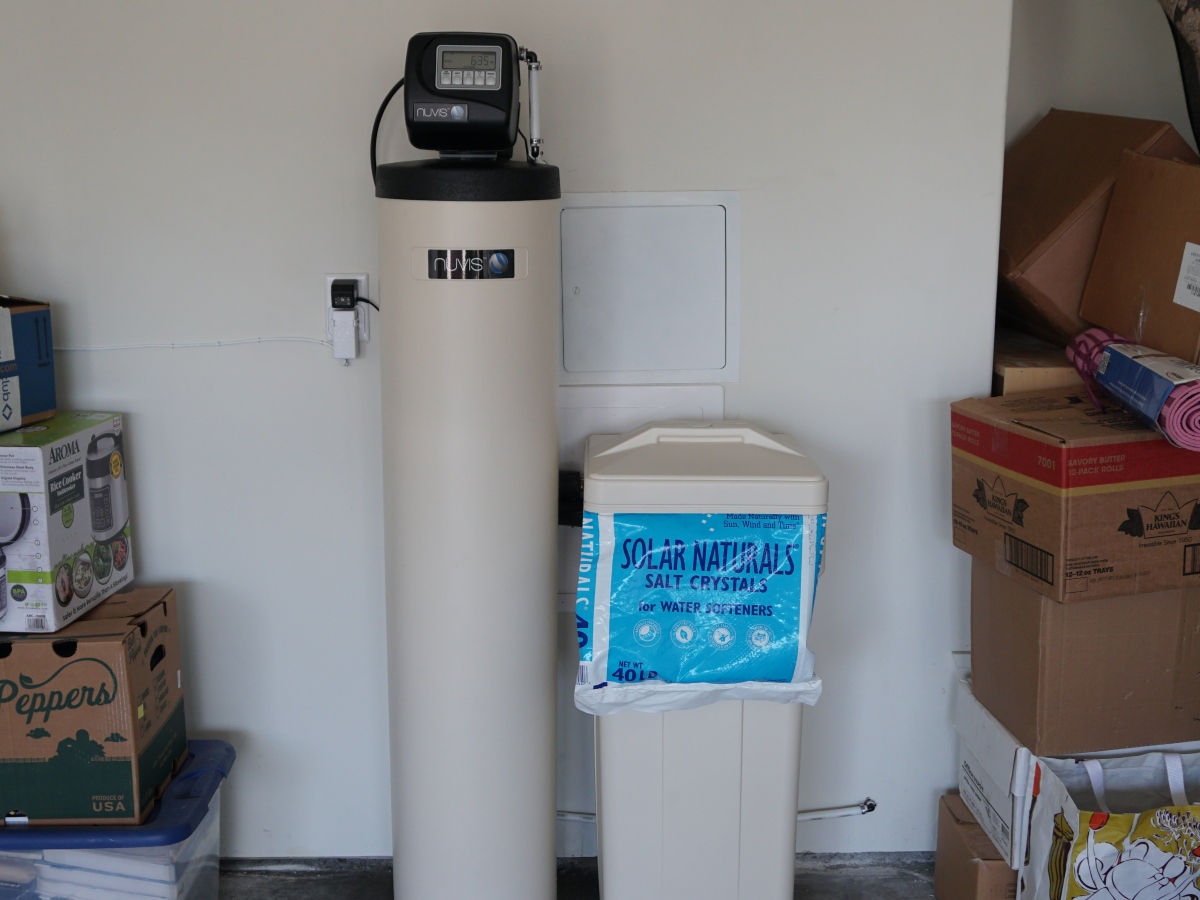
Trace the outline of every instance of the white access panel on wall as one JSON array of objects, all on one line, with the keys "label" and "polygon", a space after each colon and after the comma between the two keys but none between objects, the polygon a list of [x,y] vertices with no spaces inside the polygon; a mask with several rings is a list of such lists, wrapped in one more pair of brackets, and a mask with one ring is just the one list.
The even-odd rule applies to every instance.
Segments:
[{"label": "white access panel on wall", "polygon": [[560,384],[651,384],[737,381],[738,375],[740,255],[738,241],[740,226],[738,194],[730,192],[628,193],[564,194],[561,218],[562,254],[562,348]]}]

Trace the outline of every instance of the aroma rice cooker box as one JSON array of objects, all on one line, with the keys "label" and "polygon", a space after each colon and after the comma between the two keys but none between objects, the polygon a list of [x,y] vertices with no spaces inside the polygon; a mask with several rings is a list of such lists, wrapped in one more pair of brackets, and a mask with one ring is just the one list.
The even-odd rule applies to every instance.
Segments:
[{"label": "aroma rice cooker box", "polygon": [[125,447],[121,416],[110,412],[69,412],[42,423],[0,435],[0,575],[0,632],[55,632],[133,580]]},{"label": "aroma rice cooker box", "polygon": [[173,589],[160,587],[131,589],[118,594],[56,635],[7,635],[0,638],[0,809],[6,824],[137,824],[144,820],[161,791],[187,755],[177,603]]},{"label": "aroma rice cooker box", "polygon": [[1177,448],[1115,404],[1098,411],[1083,389],[1060,389],[986,399],[970,399],[951,404],[953,536],[955,545],[1044,596],[1066,603],[1200,586],[1200,454]]}]

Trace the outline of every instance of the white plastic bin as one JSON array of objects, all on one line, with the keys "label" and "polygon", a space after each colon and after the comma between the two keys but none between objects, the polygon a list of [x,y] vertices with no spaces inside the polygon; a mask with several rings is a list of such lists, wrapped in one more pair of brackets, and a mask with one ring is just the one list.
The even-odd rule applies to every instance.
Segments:
[{"label": "white plastic bin", "polygon": [[189,741],[190,756],[142,826],[0,826],[0,900],[217,900],[219,875],[220,787],[234,760],[234,749],[219,739]]},{"label": "white plastic bin", "polygon": [[[596,717],[597,817],[601,893],[604,900],[791,900],[793,893],[802,705],[768,700],[725,699],[705,705],[662,712],[622,711]],[[828,495],[827,480],[791,439],[742,423],[659,423],[620,437],[595,436],[589,440],[585,470],[585,508],[593,513],[691,513],[763,516],[821,516],[822,536]],[[796,681],[812,676],[812,658],[805,648],[809,622],[801,621]],[[667,633],[669,621],[658,624]]]}]

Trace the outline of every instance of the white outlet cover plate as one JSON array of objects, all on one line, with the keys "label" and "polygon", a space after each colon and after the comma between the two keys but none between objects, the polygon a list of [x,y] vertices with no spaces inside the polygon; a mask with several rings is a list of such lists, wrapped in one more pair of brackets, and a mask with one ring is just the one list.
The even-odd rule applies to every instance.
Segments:
[{"label": "white outlet cover plate", "polygon": [[[358,282],[358,296],[364,298],[369,297],[369,275],[364,273],[343,273],[341,274],[326,274],[324,291],[325,323],[326,340],[332,341],[333,337],[332,304],[332,285],[335,280],[352,279]],[[358,326],[360,342],[367,342],[370,338],[370,314],[373,308],[365,303],[359,303],[358,308]]]}]

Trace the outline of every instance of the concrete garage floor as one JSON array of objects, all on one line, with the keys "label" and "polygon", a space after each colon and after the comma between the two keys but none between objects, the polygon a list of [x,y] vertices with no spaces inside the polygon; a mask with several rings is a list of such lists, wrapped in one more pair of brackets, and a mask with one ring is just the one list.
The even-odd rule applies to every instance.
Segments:
[{"label": "concrete garage floor", "polygon": [[[261,860],[224,863],[219,900],[392,900],[390,863],[384,860],[342,861]],[[850,855],[833,854],[799,858],[794,898],[800,900],[932,900],[933,865],[928,854],[888,854]],[[558,900],[599,900],[595,859],[560,860],[558,883]]]}]

